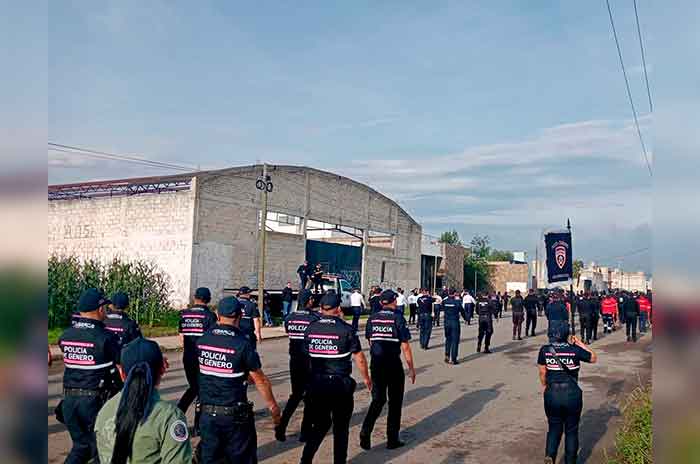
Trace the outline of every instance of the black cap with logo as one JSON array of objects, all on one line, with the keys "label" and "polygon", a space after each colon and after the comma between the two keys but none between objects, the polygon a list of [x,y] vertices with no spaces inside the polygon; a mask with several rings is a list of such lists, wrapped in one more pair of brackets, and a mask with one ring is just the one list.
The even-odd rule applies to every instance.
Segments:
[{"label": "black cap with logo", "polygon": [[106,299],[102,291],[95,288],[88,288],[82,292],[78,302],[78,311],[82,313],[95,311],[105,305],[111,303],[110,299]]}]

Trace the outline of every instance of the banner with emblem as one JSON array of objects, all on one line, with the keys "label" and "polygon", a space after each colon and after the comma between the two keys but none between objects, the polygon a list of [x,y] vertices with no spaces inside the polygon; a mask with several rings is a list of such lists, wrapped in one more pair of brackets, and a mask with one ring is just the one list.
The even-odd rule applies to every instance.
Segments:
[{"label": "banner with emblem", "polygon": [[573,274],[571,236],[571,232],[552,232],[545,234],[546,260],[548,279],[549,283],[562,282],[573,278]]}]

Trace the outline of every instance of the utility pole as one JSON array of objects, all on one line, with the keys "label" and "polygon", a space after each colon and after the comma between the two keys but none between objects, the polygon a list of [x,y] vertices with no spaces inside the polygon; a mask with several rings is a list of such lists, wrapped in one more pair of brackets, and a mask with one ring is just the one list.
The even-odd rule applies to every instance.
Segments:
[{"label": "utility pole", "polygon": [[[262,188],[261,204],[261,219],[259,241],[258,281],[258,306],[262,308],[264,303],[265,273],[266,236],[266,220],[268,208],[268,188]],[[268,176],[267,173],[267,164],[263,163],[263,182],[267,183]]]},{"label": "utility pole", "polygon": [[478,278],[477,271],[475,268],[474,273],[474,297],[476,297],[477,293],[477,280]]},{"label": "utility pole", "polygon": [[[573,290],[573,274],[572,272],[572,277],[570,285],[570,296],[571,318],[571,324],[572,334],[575,335],[575,315],[574,317],[575,309],[575,300]],[[567,218],[567,229],[570,236],[571,246],[573,249],[573,243],[571,233],[571,224],[569,218]],[[573,251],[572,253],[572,262],[573,260]],[[573,272],[573,262],[572,264],[571,262]]]}]

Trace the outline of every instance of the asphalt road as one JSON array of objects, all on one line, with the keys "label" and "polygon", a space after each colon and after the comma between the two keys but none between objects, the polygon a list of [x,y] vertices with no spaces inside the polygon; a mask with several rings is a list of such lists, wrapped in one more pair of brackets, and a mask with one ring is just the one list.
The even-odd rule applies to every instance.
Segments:
[{"label": "asphalt road", "polygon": [[[417,331],[413,331],[412,345],[418,373],[415,386],[407,380],[401,435],[406,444],[403,448],[390,451],[385,448],[386,409],[377,423],[372,439],[373,449],[368,452],[361,450],[358,443],[359,429],[370,400],[369,394],[355,375],[360,385],[355,395],[355,406],[351,426],[349,463],[484,463],[487,459],[502,463],[542,462],[546,425],[542,396],[537,374],[536,359],[539,348],[545,341],[546,319],[540,318],[536,337],[512,342],[510,314],[496,323],[491,355],[476,354],[476,325],[463,325],[460,352],[461,365],[453,366],[444,364],[444,333],[441,326],[434,329],[430,349],[426,352],[417,347]],[[605,448],[612,447],[615,432],[620,422],[620,405],[626,394],[650,379],[652,350],[651,335],[643,336],[637,344],[626,343],[624,335],[620,330],[593,343],[593,349],[599,353],[599,364],[582,366],[580,384],[584,391],[584,410],[582,415],[580,463],[597,463],[603,460]],[[251,386],[250,399],[255,402],[259,461],[266,463],[297,463],[303,446],[296,440],[300,422],[300,411],[293,417],[285,444],[274,441],[271,420],[256,390]],[[264,341],[259,347],[264,370],[271,380],[276,398],[283,405],[289,393],[289,377],[286,339]],[[70,445],[70,439],[63,425],[56,422],[52,412],[60,397],[62,366],[58,363],[49,371],[48,392],[49,463],[63,462]],[[171,352],[168,356],[172,367],[163,380],[160,391],[165,399],[177,401],[187,385],[178,352]],[[317,462],[332,462],[332,437],[328,435],[317,455]]]}]

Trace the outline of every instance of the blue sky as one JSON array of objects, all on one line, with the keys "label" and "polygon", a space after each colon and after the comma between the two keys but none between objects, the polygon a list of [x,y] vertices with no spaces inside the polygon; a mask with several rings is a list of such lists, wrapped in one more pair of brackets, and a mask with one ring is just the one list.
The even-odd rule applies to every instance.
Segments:
[{"label": "blue sky", "polygon": [[[466,240],[476,233],[488,234],[496,247],[533,252],[541,229],[562,226],[568,216],[574,225],[575,254],[587,260],[609,258],[651,245],[651,186],[634,129],[604,2],[310,2],[198,3],[196,9],[191,2],[50,2],[48,87],[49,141],[141,156],[210,169],[262,161],[307,165],[332,171],[363,181],[400,202],[433,235],[455,227]],[[49,152],[49,183],[168,173],[133,165]],[[649,151],[653,154],[649,117],[631,1],[612,0],[613,11]],[[640,15],[646,42],[653,44],[658,29],[646,26],[653,16],[640,1]],[[624,258],[626,268],[650,270],[649,252]],[[647,56],[653,90],[655,56]]]}]

